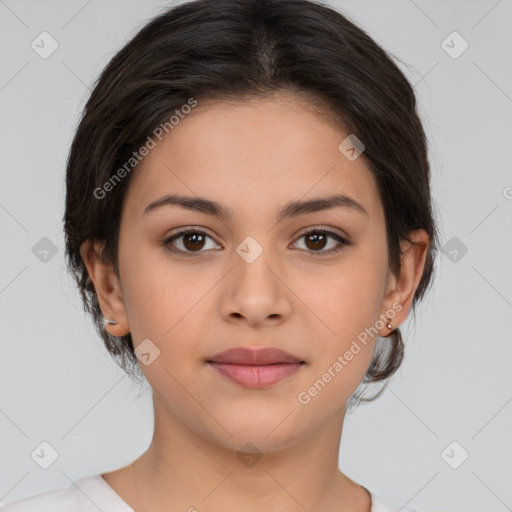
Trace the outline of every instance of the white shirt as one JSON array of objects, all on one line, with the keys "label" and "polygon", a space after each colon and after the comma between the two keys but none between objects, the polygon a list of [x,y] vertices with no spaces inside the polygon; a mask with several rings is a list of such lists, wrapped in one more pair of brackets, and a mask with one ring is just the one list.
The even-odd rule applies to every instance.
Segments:
[{"label": "white shirt", "polygon": [[[82,478],[73,483],[67,488],[43,492],[21,500],[0,506],[0,512],[99,512],[134,512],[134,511],[99,474]],[[389,504],[380,496],[368,491],[371,495],[372,503],[371,512],[418,512],[418,511]]]}]

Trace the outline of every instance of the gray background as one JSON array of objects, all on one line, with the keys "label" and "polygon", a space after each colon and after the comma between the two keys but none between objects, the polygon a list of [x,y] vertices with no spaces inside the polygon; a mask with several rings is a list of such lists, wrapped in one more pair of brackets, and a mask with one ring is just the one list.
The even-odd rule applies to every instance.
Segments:
[{"label": "gray background", "polygon": [[[511,1],[329,1],[407,65],[398,64],[415,87],[430,144],[433,187],[444,253],[439,254],[436,281],[415,322],[409,319],[403,327],[407,345],[405,362],[382,396],[375,403],[361,406],[345,420],[339,465],[350,477],[393,502],[428,511],[512,511],[511,427],[512,421],[512,268],[512,180],[510,150],[512,138]],[[0,218],[2,234],[0,270],[1,347],[0,370],[0,503],[8,503],[39,492],[67,486],[82,476],[108,471],[129,463],[147,448],[152,435],[152,408],[148,389],[141,394],[105,352],[64,269],[62,226],[65,160],[76,124],[93,80],[116,51],[168,2],[156,1],[28,1],[0,0],[0,36],[1,48],[0,89],[1,163]],[[60,456],[48,469],[41,469],[30,456],[43,440],[51,444]],[[42,59],[30,46],[42,31],[48,31],[60,46],[48,59]],[[447,54],[441,43],[456,30],[470,45],[457,59]],[[55,245],[57,253],[42,262],[33,248],[45,236]],[[459,464],[464,450],[470,455],[456,470],[449,466]],[[456,52],[461,41],[448,41]],[[454,451],[444,449],[456,440]]]}]

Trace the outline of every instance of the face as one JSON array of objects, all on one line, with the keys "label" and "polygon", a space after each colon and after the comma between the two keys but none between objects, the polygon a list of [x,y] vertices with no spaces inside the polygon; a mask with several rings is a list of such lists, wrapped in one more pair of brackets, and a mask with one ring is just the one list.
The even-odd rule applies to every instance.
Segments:
[{"label": "face", "polygon": [[[248,103],[201,103],[149,152],[132,180],[123,206],[119,244],[119,266],[123,311],[136,348],[141,346],[152,363],[140,365],[165,414],[194,432],[221,445],[238,449],[250,440],[261,452],[284,448],[315,432],[333,416],[344,412],[347,400],[361,381],[371,361],[377,337],[373,333],[389,334],[381,320],[392,306],[392,279],[388,266],[384,212],[375,180],[363,155],[351,161],[337,148],[349,134],[318,116],[302,98],[282,94]],[[220,352],[237,347],[264,347],[279,347],[304,362],[294,374],[263,388],[249,388],[223,376],[207,361]],[[147,206],[169,194],[216,202],[227,212],[225,217],[170,203],[145,210]],[[326,208],[286,208],[290,203],[330,198],[338,194],[353,200]]]}]

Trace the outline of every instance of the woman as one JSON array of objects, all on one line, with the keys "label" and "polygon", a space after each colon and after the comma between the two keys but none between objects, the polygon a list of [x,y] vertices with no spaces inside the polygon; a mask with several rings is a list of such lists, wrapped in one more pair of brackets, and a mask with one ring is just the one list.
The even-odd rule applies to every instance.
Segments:
[{"label": "woman", "polygon": [[155,429],[149,449],[127,466],[111,472],[82,478],[67,489],[54,490],[5,506],[2,511],[120,511],[201,510],[388,512],[400,509],[342,473],[337,465],[345,412],[361,400],[368,384],[389,379],[403,362],[404,345],[399,328],[431,284],[438,241],[431,198],[427,143],[412,87],[384,50],[343,15],[322,4],[305,0],[197,0],[172,7],[148,23],[106,66],[93,90],[72,143],[66,175],[67,196],[64,221],[69,267],[80,288],[85,306],[110,353],[133,378],[146,378],[153,391]]}]

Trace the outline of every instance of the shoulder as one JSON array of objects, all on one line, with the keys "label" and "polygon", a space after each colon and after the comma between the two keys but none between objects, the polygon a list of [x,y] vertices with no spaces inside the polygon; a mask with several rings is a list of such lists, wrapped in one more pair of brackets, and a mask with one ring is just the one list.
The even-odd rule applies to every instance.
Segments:
[{"label": "shoulder", "polygon": [[64,488],[43,492],[24,499],[0,506],[0,512],[68,512],[72,510],[74,512],[98,512],[98,507],[89,497],[87,491],[95,488],[98,484],[98,476],[89,476],[72,483],[68,488]]},{"label": "shoulder", "polygon": [[371,512],[420,512],[418,510],[393,504],[381,496],[369,491],[371,495],[372,505]]}]

